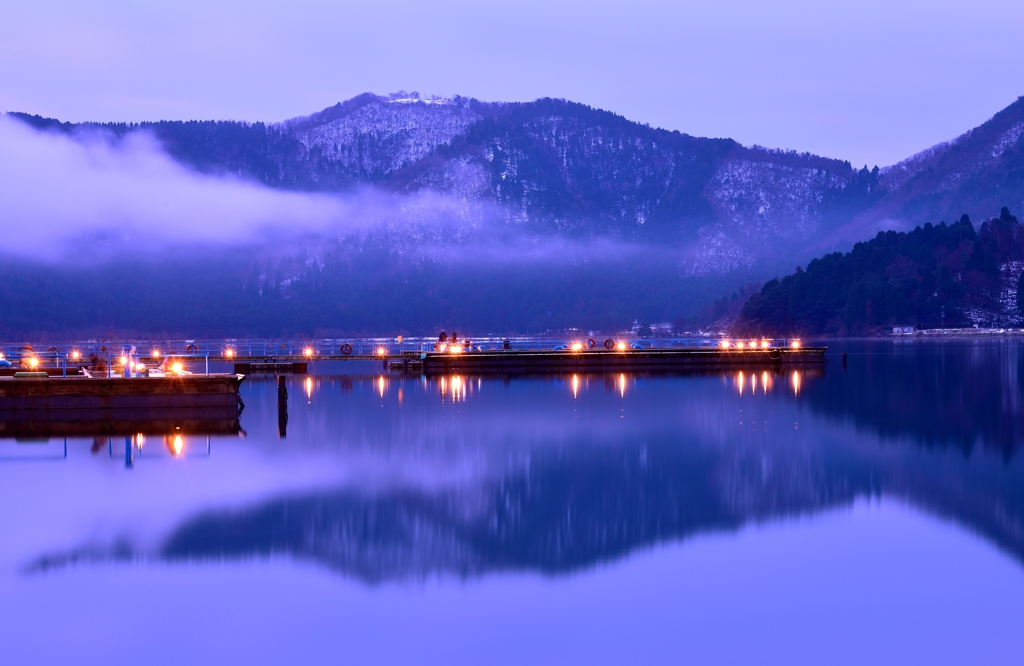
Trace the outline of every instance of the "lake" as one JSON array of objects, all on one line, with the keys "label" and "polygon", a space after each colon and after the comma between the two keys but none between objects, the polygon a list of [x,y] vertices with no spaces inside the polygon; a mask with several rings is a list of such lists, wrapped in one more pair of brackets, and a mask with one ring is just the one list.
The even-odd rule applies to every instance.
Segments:
[{"label": "lake", "polygon": [[276,377],[250,377],[243,385],[242,437],[149,438],[127,446],[124,439],[0,440],[0,657],[7,664],[357,663],[584,664],[690,663],[761,664],[1024,664],[1020,619],[1024,614],[1024,347],[1018,340],[908,341],[831,341],[825,369],[520,377],[401,377],[368,362],[314,364],[314,375],[288,377],[287,422],[280,418]]}]

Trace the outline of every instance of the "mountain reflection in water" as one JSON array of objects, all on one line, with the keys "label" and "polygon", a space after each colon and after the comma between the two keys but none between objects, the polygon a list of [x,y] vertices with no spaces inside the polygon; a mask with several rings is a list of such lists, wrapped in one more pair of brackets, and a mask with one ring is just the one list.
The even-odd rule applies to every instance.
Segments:
[{"label": "mountain reflection in water", "polygon": [[[572,375],[546,378],[442,377],[430,380],[384,375],[292,378],[288,437],[276,443],[275,457],[326,455],[345,465],[374,460],[377,468],[414,470],[406,475],[358,479],[315,490],[292,490],[239,506],[211,507],[182,517],[156,545],[143,546],[126,539],[44,554],[30,564],[35,571],[87,560],[226,560],[290,555],[369,582],[442,574],[469,576],[508,569],[566,574],[658,544],[701,533],[730,531],[752,522],[783,519],[852,503],[858,497],[892,496],[957,522],[1024,562],[1024,471],[1018,454],[1024,357],[1016,343],[897,345],[886,343],[849,343],[835,350],[825,372],[760,369],[688,375]],[[277,403],[270,380],[249,382],[243,425],[252,433],[271,429]],[[843,348],[850,352],[847,371],[836,361]],[[445,470],[438,479],[416,474],[423,469]]]}]

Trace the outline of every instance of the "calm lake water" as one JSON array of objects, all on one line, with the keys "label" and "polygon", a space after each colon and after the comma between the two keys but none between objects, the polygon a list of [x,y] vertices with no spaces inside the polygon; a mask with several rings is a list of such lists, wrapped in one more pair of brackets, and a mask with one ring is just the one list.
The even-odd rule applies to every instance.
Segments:
[{"label": "calm lake water", "polygon": [[314,376],[290,378],[286,435],[281,438],[275,378],[250,378],[242,385],[244,437],[148,438],[126,463],[124,438],[0,442],[0,662],[7,664],[357,663],[496,664],[778,663],[783,664],[1024,664],[1024,346],[1019,342],[831,342],[825,371],[566,376],[405,378],[380,373],[377,363],[323,364]]}]

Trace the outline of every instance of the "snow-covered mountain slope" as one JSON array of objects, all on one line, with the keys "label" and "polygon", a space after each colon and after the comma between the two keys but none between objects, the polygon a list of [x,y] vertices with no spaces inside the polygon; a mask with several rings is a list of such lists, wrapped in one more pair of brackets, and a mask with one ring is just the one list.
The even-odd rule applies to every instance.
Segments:
[{"label": "snow-covered mountain slope", "polygon": [[469,126],[482,118],[462,100],[433,97],[422,98],[416,93],[398,93],[383,97],[366,94],[313,115],[286,121],[278,126],[293,135],[307,151],[308,159],[332,163],[364,180],[376,181],[406,165],[416,162],[441,145],[464,133]]},{"label": "snow-covered mountain slope", "polygon": [[335,191],[371,186],[389,192],[439,194],[467,204],[466,210],[482,211],[509,228],[526,231],[536,239],[554,235],[577,243],[605,239],[669,246],[678,252],[684,273],[711,275],[739,269],[770,271],[778,264],[787,269],[827,250],[841,249],[880,230],[955,219],[965,212],[980,220],[1005,207],[1024,210],[1024,97],[978,128],[882,170],[855,169],[847,162],[807,154],[742,146],[729,139],[708,139],[650,127],[608,112],[563,100],[543,99],[528,103],[486,103],[464,97],[440,98],[402,92],[385,96],[366,93],[313,114],[270,125],[226,122],[163,122],[134,125],[77,125],[18,115],[38,127],[77,134],[103,129],[119,137],[142,130],[155,134],[172,156],[200,170],[238,174],[277,188]]}]

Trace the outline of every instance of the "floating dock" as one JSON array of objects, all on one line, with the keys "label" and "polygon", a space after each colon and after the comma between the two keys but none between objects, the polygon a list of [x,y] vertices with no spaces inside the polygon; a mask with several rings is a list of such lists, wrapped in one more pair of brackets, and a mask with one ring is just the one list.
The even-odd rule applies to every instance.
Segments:
[{"label": "floating dock", "polygon": [[594,372],[650,370],[673,370],[703,368],[788,366],[795,365],[820,365],[825,363],[825,346],[799,348],[745,349],[632,349],[625,351],[588,350],[580,351],[501,350],[456,353],[446,352],[426,352],[391,362],[391,368],[432,375],[465,372],[477,373]]},{"label": "floating dock", "polygon": [[149,378],[145,377],[127,378],[120,377],[100,378],[81,376],[55,377],[0,377],[0,421],[10,412],[23,411],[96,410],[100,411],[152,409],[239,409],[239,387],[245,376],[236,374],[213,375],[191,375]]}]

